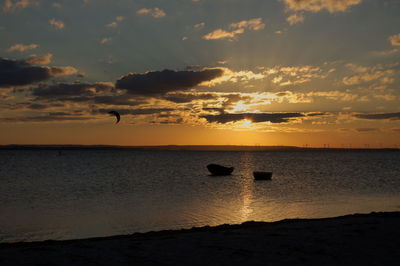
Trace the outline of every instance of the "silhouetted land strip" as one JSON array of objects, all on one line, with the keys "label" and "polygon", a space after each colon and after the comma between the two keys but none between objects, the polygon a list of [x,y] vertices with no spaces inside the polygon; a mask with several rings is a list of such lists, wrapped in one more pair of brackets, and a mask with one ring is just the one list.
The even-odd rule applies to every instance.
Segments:
[{"label": "silhouetted land strip", "polygon": [[288,146],[252,146],[230,145],[174,145],[152,146],[125,146],[103,145],[1,145],[0,150],[123,150],[146,151],[311,151],[319,150],[334,151],[344,151],[348,150],[355,151],[353,150],[364,151],[400,151],[398,148],[320,148]]},{"label": "silhouetted land strip", "polygon": [[333,218],[317,219],[293,219],[270,223],[258,222],[247,222],[240,225],[223,225],[215,227],[205,227],[182,230],[173,230],[144,233],[136,233],[132,235],[77,240],[57,241],[49,241],[29,243],[0,244],[0,265],[7,265],[397,265],[400,260],[400,253],[397,249],[400,245],[400,212],[357,214]]}]

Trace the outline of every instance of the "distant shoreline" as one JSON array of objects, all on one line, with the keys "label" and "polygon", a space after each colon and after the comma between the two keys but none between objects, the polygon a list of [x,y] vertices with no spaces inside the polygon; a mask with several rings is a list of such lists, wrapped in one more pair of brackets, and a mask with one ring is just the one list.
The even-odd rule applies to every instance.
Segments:
[{"label": "distant shoreline", "polygon": [[121,150],[144,151],[322,151],[320,150],[327,151],[400,151],[400,148],[338,148],[308,147],[286,146],[254,146],[232,145],[167,145],[145,146],[128,146],[106,145],[16,145],[10,144],[12,145],[0,145],[0,150]]},{"label": "distant shoreline", "polygon": [[398,249],[400,245],[400,212],[381,212],[383,213],[355,214],[331,218],[311,219],[291,219],[274,222],[248,222],[238,225],[222,225],[214,227],[207,226],[198,228],[153,232],[75,240],[32,242],[0,243],[0,265],[397,265],[400,260]]}]

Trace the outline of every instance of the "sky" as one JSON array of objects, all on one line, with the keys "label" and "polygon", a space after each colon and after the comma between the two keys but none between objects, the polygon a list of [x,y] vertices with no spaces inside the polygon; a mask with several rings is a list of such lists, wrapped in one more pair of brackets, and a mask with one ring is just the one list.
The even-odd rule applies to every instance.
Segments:
[{"label": "sky", "polygon": [[[0,145],[13,144],[198,145],[289,145],[315,147],[400,147],[400,0],[128,0],[0,0]],[[121,120],[117,125],[114,117],[107,113],[113,109],[121,114]]]}]

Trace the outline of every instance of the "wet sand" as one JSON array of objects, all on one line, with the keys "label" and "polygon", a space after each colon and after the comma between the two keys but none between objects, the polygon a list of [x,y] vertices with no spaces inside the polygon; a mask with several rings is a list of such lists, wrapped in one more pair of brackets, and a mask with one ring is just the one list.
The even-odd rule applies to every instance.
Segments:
[{"label": "wet sand", "polygon": [[318,219],[303,219],[285,220],[271,223],[257,222],[247,222],[240,225],[223,225],[215,227],[204,227],[185,230],[176,230],[133,234],[125,236],[117,236],[79,240],[51,241],[24,243],[0,244],[0,265],[162,265],[400,265],[400,212],[384,213],[358,214],[332,218]]}]

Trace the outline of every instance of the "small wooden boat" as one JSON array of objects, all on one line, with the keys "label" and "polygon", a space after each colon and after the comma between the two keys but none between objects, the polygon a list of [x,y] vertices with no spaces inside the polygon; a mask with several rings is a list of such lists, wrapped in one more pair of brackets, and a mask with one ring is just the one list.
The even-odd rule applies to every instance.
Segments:
[{"label": "small wooden boat", "polygon": [[234,169],[234,167],[227,167],[216,164],[210,164],[208,165],[207,166],[208,171],[209,170],[212,175],[217,176],[231,175]]},{"label": "small wooden boat", "polygon": [[253,174],[255,180],[271,180],[272,178],[272,172],[268,172],[254,171]]}]

